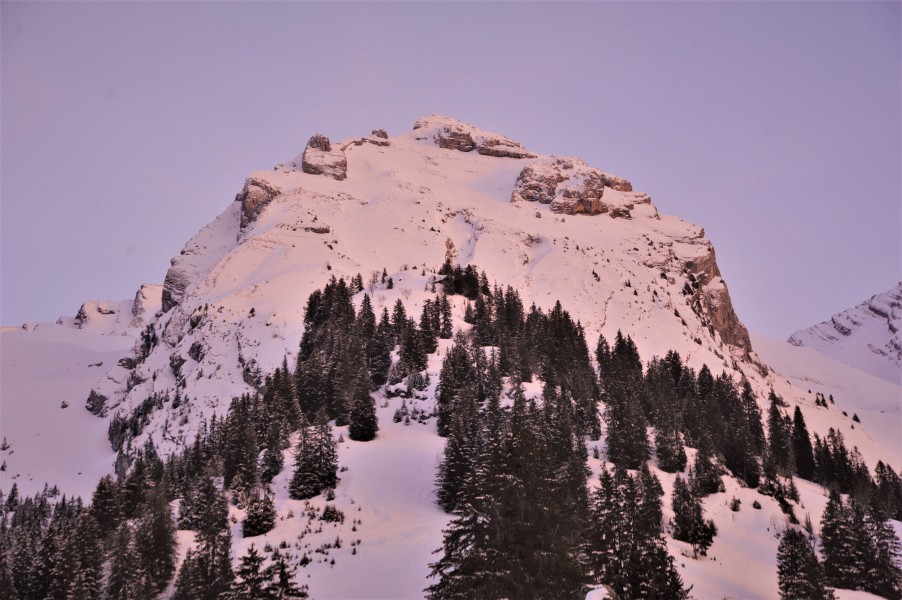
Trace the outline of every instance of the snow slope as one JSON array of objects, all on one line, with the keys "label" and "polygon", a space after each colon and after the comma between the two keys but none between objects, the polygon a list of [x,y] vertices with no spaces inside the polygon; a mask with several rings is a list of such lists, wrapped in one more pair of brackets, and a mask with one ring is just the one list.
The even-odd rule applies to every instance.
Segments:
[{"label": "snow slope", "polygon": [[[777,373],[799,390],[810,390],[810,402],[816,392],[834,396],[836,404],[825,408],[816,407],[804,414],[810,430],[821,432],[828,426],[839,427],[845,436],[851,436],[867,456],[878,456],[898,470],[902,467],[902,385],[892,383],[822,354],[811,348],[794,346],[790,343],[752,335],[757,352]],[[857,413],[862,424],[856,424],[850,420]],[[877,461],[868,459],[869,466],[873,467]],[[866,436],[854,434],[866,430]],[[844,410],[849,416],[841,415]]]},{"label": "snow slope", "polygon": [[886,292],[876,295],[854,307],[836,314],[822,323],[794,333],[788,340],[792,345],[810,347],[827,356],[898,385],[902,385],[902,318],[902,281]]}]

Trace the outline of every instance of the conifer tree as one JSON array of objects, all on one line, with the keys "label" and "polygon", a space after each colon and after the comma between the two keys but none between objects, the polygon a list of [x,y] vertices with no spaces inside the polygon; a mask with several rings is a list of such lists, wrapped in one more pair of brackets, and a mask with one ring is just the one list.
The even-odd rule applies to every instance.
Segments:
[{"label": "conifer tree", "polygon": [[782,536],[777,553],[778,572],[780,596],[782,600],[795,600],[799,599],[814,600],[828,600],[834,597],[832,593],[824,588],[821,571],[821,567],[808,540],[803,532],[794,528],[788,528]]},{"label": "conifer tree", "polygon": [[462,388],[469,385],[476,386],[476,373],[471,361],[470,355],[464,337],[458,337],[453,345],[445,356],[440,373],[436,407],[437,419],[437,431],[440,436],[447,437],[451,429],[452,419],[455,409],[455,400]]},{"label": "conifer tree", "polygon": [[772,389],[769,395],[767,453],[775,465],[779,474],[788,475],[793,473],[792,441],[791,432],[791,427],[788,427],[785,419],[780,410],[780,401]]},{"label": "conifer tree", "polygon": [[147,575],[146,585],[154,592],[158,593],[164,589],[171,579],[175,570],[177,544],[175,536],[175,525],[169,504],[166,497],[165,484],[160,481],[148,494],[148,502],[135,531],[136,548],[143,573]]},{"label": "conifer tree", "polygon": [[824,511],[821,522],[821,545],[824,558],[824,569],[827,579],[827,583],[835,587],[855,589],[863,570],[863,565],[856,563],[855,535],[851,528],[852,519],[849,508],[842,500],[837,492],[832,491]]},{"label": "conifer tree", "polygon": [[302,587],[298,587],[294,582],[295,570],[288,561],[285,555],[276,550],[272,556],[272,566],[273,574],[272,581],[269,588],[274,598],[281,600],[299,598],[307,598],[306,586]]},{"label": "conifer tree", "polygon": [[349,418],[349,437],[356,441],[369,441],[375,438],[378,430],[378,424],[375,403],[370,393],[370,379],[365,369],[358,372],[353,391],[353,395],[351,399]]},{"label": "conifer tree", "polygon": [[459,498],[466,480],[470,475],[476,454],[479,423],[475,390],[471,384],[461,389],[455,400],[455,409],[444,453],[437,475],[437,496],[440,506],[447,512],[452,512],[458,506]]},{"label": "conifer tree", "polygon": [[673,538],[692,544],[694,552],[705,556],[717,531],[713,521],[704,521],[702,505],[691,487],[681,476],[677,475],[674,483],[672,503],[672,508],[674,512],[674,525]]},{"label": "conifer tree", "polygon": [[225,495],[216,488],[211,475],[207,472],[200,482],[197,499],[198,529],[196,539],[196,548],[188,551],[177,579],[174,600],[215,600],[229,590],[234,576],[232,571],[230,554],[231,536],[228,524],[228,508]]},{"label": "conifer tree", "polygon": [[331,428],[323,412],[317,416],[317,424],[311,427],[303,427],[295,452],[295,471],[289,489],[292,499],[306,499],[317,495],[327,488],[334,488],[337,483],[337,455],[331,433]]},{"label": "conifer tree", "polygon": [[451,339],[453,335],[453,320],[451,307],[446,295],[442,293],[439,303],[439,310],[441,322],[439,333],[439,337],[443,339]]},{"label": "conifer tree", "polygon": [[123,517],[123,512],[119,487],[110,475],[105,475],[99,481],[92,497],[90,510],[98,525],[102,537],[106,537],[111,532],[116,529]]},{"label": "conifer tree", "polygon": [[92,516],[86,510],[78,517],[76,526],[61,547],[59,558],[55,566],[50,593],[51,598],[71,598],[86,599],[98,597],[100,592],[103,559],[98,525]]},{"label": "conifer tree", "polygon": [[110,570],[104,600],[137,600],[143,584],[140,560],[134,545],[134,535],[131,527],[128,522],[122,522],[114,533],[113,542],[110,554]]},{"label": "conifer tree", "polygon": [[246,517],[243,523],[243,533],[244,537],[250,537],[264,534],[271,530],[275,524],[276,513],[271,493],[267,490],[258,490],[249,502]]},{"label": "conifer tree", "polygon": [[890,600],[899,600],[902,596],[902,570],[899,565],[899,559],[902,554],[902,548],[893,528],[885,514],[879,501],[876,497],[871,500],[866,517],[866,524],[867,536],[870,542],[870,546],[867,556],[865,580],[865,589]]},{"label": "conifer tree", "polygon": [[803,479],[812,480],[815,473],[815,463],[812,445],[802,412],[796,405],[793,417],[792,439],[792,443],[795,462],[795,471],[797,475]]},{"label": "conifer tree", "polygon": [[9,566],[8,550],[0,544],[0,598],[18,598],[19,595],[15,587]]},{"label": "conifer tree", "polygon": [[241,557],[239,566],[235,572],[235,579],[232,584],[230,592],[225,596],[230,600],[277,600],[271,588],[272,572],[272,567],[263,567],[264,559],[257,551],[252,543],[246,554]]}]

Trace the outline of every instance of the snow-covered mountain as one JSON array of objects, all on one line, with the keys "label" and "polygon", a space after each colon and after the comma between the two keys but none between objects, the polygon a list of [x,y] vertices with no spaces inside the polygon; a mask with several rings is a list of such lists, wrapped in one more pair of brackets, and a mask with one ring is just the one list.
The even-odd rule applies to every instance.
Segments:
[{"label": "snow-covered mountain", "polygon": [[[632,183],[574,158],[542,155],[507,137],[435,114],[418,120],[411,131],[390,137],[382,130],[336,143],[316,134],[297,158],[248,176],[240,193],[173,258],[162,286],[144,286],[134,302],[86,303],[75,319],[2,331],[3,415],[0,432],[10,443],[0,489],[17,482],[24,493],[35,492],[47,481],[88,497],[99,475],[113,470],[117,458],[151,439],[164,456],[192,440],[203,419],[225,415],[232,397],[258,389],[259,377],[297,356],[307,297],[333,277],[362,277],[377,314],[401,299],[413,315],[432,297],[436,272],[446,258],[484,270],[490,283],[516,288],[525,303],[548,309],[558,300],[583,326],[591,347],[601,334],[611,341],[619,330],[635,339],[643,361],[675,349],[696,370],[703,365],[751,384],[763,409],[770,389],[803,412],[812,432],[841,431],[850,448],[856,445],[871,467],[880,459],[899,469],[902,457],[894,432],[902,427],[895,385],[845,388],[829,367],[808,379],[793,371],[809,372],[809,359],[772,350],[781,366],[776,373],[756,353],[745,327],[735,313],[711,244],[701,228],[658,212],[649,195],[634,190]],[[347,428],[336,427],[342,472],[334,504],[361,520],[311,535],[303,543],[331,542],[337,533],[362,539],[359,552],[347,546],[302,571],[314,598],[422,598],[432,551],[439,547],[448,517],[435,503],[433,475],[444,444],[431,421],[408,426],[391,420],[402,399],[377,395],[380,435],[370,443],[347,441]],[[707,559],[691,559],[687,544],[668,539],[668,546],[695,597],[776,597],[776,534],[786,519],[776,502],[728,479],[726,492],[706,498],[705,509],[721,529]],[[279,520],[264,542],[298,544],[308,523],[294,516],[306,513],[305,503],[288,498],[288,468],[273,481]],[[421,408],[431,411],[441,362],[451,343],[443,340],[427,366],[432,381]],[[800,485],[802,502],[816,524],[826,501],[820,486]],[[261,539],[243,539],[238,524],[232,530],[236,557]],[[47,438],[70,440],[65,462],[47,448]],[[452,297],[455,327],[465,329],[463,300]],[[834,393],[839,410],[818,405],[814,392]],[[674,476],[660,473],[668,506]],[[858,408],[865,394],[878,389],[867,413]],[[742,500],[742,512],[730,511],[728,501],[734,496]],[[541,383],[528,383],[527,395],[540,395]],[[859,425],[849,416],[857,409],[863,420]],[[394,285],[380,281],[384,268]]]},{"label": "snow-covered mountain", "polygon": [[855,307],[839,312],[823,322],[792,334],[788,341],[795,346],[810,347],[825,355],[896,384],[902,383],[902,281],[886,292],[875,295]]},{"label": "snow-covered mountain", "polygon": [[198,421],[224,411],[223,399],[253,389],[251,372],[270,372],[298,349],[306,297],[333,276],[349,278],[387,269],[395,288],[373,290],[377,311],[403,297],[416,311],[428,296],[424,289],[449,252],[462,264],[475,264],[486,271],[489,281],[518,288],[527,302],[549,309],[560,298],[594,341],[601,332],[611,339],[619,329],[633,336],[646,359],[675,347],[695,365],[746,372],[757,370],[746,329],[736,317],[712,247],[701,228],[659,213],[647,195],[633,190],[630,182],[589,166],[581,160],[540,155],[507,138],[446,117],[432,116],[419,119],[411,132],[389,138],[383,131],[333,144],[322,135],[313,136],[302,155],[271,170],[252,173],[234,202],[216,219],[200,231],[172,261],[162,292],[163,313],[152,326],[159,343],[145,354],[137,344],[129,360],[113,367],[92,391],[88,406],[95,414],[127,419],[153,394],[191,398],[175,411],[154,411],[133,445],[150,436],[165,449],[192,437]]}]

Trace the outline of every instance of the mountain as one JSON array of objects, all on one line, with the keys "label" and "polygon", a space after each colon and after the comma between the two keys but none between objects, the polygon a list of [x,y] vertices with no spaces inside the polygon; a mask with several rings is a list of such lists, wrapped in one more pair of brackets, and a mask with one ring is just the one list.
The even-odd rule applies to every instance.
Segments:
[{"label": "mountain", "polygon": [[[544,155],[503,136],[438,114],[418,119],[411,131],[391,136],[381,130],[335,143],[318,133],[295,158],[249,175],[236,197],[173,258],[162,286],[143,286],[133,301],[85,303],[75,318],[2,330],[2,434],[9,440],[0,490],[15,482],[23,493],[39,492],[45,481],[88,499],[100,475],[122,473],[149,442],[163,458],[183,450],[216,419],[220,426],[234,397],[261,392],[266,378],[284,363],[293,369],[299,356],[308,298],[335,279],[361,282],[351,301],[358,312],[368,295],[377,317],[400,301],[414,319],[449,281],[439,270],[445,263],[475,266],[488,284],[515,289],[525,306],[552,312],[558,301],[578,324],[591,350],[602,334],[613,346],[619,332],[633,340],[643,363],[674,350],[695,373],[706,367],[737,386],[747,382],[763,412],[773,389],[787,417],[798,406],[813,434],[837,430],[873,469],[879,459],[899,469],[902,459],[892,428],[902,426],[894,385],[824,367],[800,349],[751,338],[735,312],[713,248],[701,228],[659,212],[650,197],[626,180],[575,158]],[[243,537],[244,508],[229,507],[235,561],[251,547],[279,546],[309,558],[298,576],[316,598],[418,598],[430,583],[429,568],[451,517],[436,504],[435,475],[446,441],[436,434],[437,386],[454,341],[442,338],[427,359],[417,391],[404,398],[401,384],[382,386],[373,393],[380,431],[372,442],[352,441],[347,425],[332,424],[341,467],[333,498],[291,499],[293,451],[283,451],[284,466],[271,483],[277,517],[275,528],[262,536]],[[691,545],[665,535],[667,549],[696,597],[777,597],[776,536],[788,519],[777,500],[724,476],[724,490],[704,498],[704,511],[720,530],[707,557],[695,556]],[[798,516],[818,523],[827,501],[823,487],[799,480]],[[611,427],[605,422],[601,439],[587,441],[590,488],[596,487]],[[448,294],[453,330],[465,334],[474,330],[466,297]],[[651,463],[663,486],[665,522],[674,517],[670,502],[676,478]],[[538,376],[524,382],[525,397],[543,402],[543,381]],[[346,514],[345,522],[323,523],[319,517],[328,503]],[[180,558],[195,539],[187,529],[178,533]],[[414,409],[417,418],[394,419],[398,411]],[[62,460],[50,440],[66,442]],[[821,393],[835,395],[835,404],[821,404]],[[760,342],[765,349],[770,365],[755,352]],[[506,381],[503,394],[509,399],[513,383]],[[698,449],[686,448],[691,462]],[[398,365],[400,348],[390,355]]]},{"label": "mountain", "polygon": [[902,281],[888,291],[876,295],[854,307],[837,313],[825,321],[792,334],[788,340],[792,345],[812,348],[824,355],[896,384],[902,383]]},{"label": "mountain", "polygon": [[585,328],[587,339],[596,340],[600,332],[612,340],[619,329],[633,337],[645,359],[676,348],[694,363],[744,371],[755,370],[748,333],[735,314],[712,247],[700,228],[658,212],[648,195],[633,191],[630,182],[589,166],[581,160],[540,155],[507,138],[446,117],[432,116],[419,119],[411,132],[390,138],[381,132],[332,144],[324,135],[313,136],[304,152],[293,160],[250,175],[238,196],[219,217],[200,231],[172,261],[162,292],[162,313],[152,326],[159,343],[145,353],[139,346],[92,390],[87,406],[98,415],[130,419],[149,396],[167,394],[191,398],[175,411],[152,411],[132,445],[151,436],[164,447],[193,438],[197,422],[225,409],[221,398],[254,391],[254,372],[271,373],[287,355],[292,363],[303,329],[303,306],[307,296],[334,276],[348,279],[358,274],[368,281],[386,268],[395,289],[373,289],[376,313],[402,298],[418,311],[429,294],[424,291],[447,256],[485,270],[489,281],[518,288],[525,303],[548,309],[560,298]]}]

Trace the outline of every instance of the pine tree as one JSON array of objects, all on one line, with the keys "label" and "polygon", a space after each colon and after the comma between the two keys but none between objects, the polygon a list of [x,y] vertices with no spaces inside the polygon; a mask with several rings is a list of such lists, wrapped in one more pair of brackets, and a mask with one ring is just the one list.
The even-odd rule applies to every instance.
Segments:
[{"label": "pine tree", "polygon": [[271,494],[268,489],[257,492],[249,502],[246,517],[243,523],[243,533],[244,537],[250,537],[264,534],[271,530],[275,524],[276,512]]},{"label": "pine tree", "polygon": [[378,430],[378,424],[375,403],[370,393],[370,380],[365,368],[362,372],[358,372],[351,401],[349,417],[349,437],[356,441],[369,441],[375,438]]},{"label": "pine tree", "polygon": [[147,585],[157,594],[166,587],[174,574],[176,557],[177,544],[175,536],[175,525],[169,504],[166,497],[165,485],[161,481],[149,492],[147,504],[135,531],[135,543],[141,569],[147,576]]},{"label": "pine tree", "polygon": [[674,512],[674,525],[673,538],[692,544],[693,552],[705,556],[717,531],[713,521],[705,521],[703,517],[703,510],[699,500],[690,486],[678,474],[674,483],[672,503],[672,508]]},{"label": "pine tree", "polygon": [[11,574],[7,549],[0,544],[0,598],[7,598],[11,599],[19,597]]},{"label": "pine tree", "polygon": [[137,600],[142,575],[140,561],[133,542],[134,536],[131,526],[126,522],[122,522],[114,534],[112,548],[110,554],[110,572],[107,584],[105,596],[105,600]]},{"label": "pine tree", "polygon": [[317,495],[327,488],[334,488],[337,483],[337,456],[329,425],[324,414],[320,413],[315,426],[302,428],[300,437],[295,452],[295,471],[290,484],[289,489],[292,499],[306,499]]},{"label": "pine tree", "polygon": [[828,600],[833,598],[833,594],[824,588],[821,571],[821,567],[808,540],[803,532],[794,528],[788,528],[782,536],[777,553],[778,572],[780,596],[782,600],[795,600],[799,599],[814,600]]},{"label": "pine tree", "polygon": [[60,558],[57,562],[50,594],[54,598],[92,599],[99,596],[102,573],[103,559],[98,525],[90,514],[83,512],[78,518],[76,526],[64,543],[60,551]]},{"label": "pine tree", "polygon": [[902,570],[899,565],[899,559],[902,549],[893,527],[885,515],[878,499],[872,498],[866,518],[867,535],[870,542],[870,548],[867,556],[865,580],[865,589],[873,593],[892,600],[899,600],[902,596]]},{"label": "pine tree", "polygon": [[469,385],[460,390],[455,400],[455,409],[443,457],[437,475],[437,496],[440,506],[447,512],[451,512],[458,506],[459,498],[466,479],[470,476],[476,453],[479,423],[474,387]]},{"label": "pine tree", "polygon": [[307,598],[306,586],[302,588],[297,587],[294,582],[295,571],[288,561],[285,555],[276,550],[273,554],[272,566],[273,572],[272,582],[269,589],[275,599],[282,600],[296,598]]},{"label": "pine tree", "polygon": [[190,550],[187,554],[176,582],[176,589],[172,600],[215,600],[229,590],[234,576],[231,566],[230,550],[231,546],[231,536],[228,524],[228,508],[225,495],[216,488],[211,475],[207,472],[200,482],[197,499],[198,529],[196,539],[196,549]]},{"label": "pine tree", "polygon": [[284,458],[282,449],[276,439],[269,442],[263,454],[260,470],[260,479],[263,484],[270,484],[275,477],[280,473],[284,465]]},{"label": "pine tree", "polygon": [[696,494],[700,497],[704,497],[722,491],[723,487],[721,476],[721,469],[712,455],[706,443],[703,443],[696,453],[693,468],[690,473],[690,484]]},{"label": "pine tree", "polygon": [[456,399],[462,388],[471,384],[475,389],[476,379],[476,373],[472,363],[465,339],[459,336],[444,358],[439,378],[436,412],[437,416],[437,431],[439,436],[446,437],[450,434]]},{"label": "pine tree", "polygon": [[862,570],[860,565],[855,564],[854,534],[851,530],[851,517],[849,509],[842,501],[838,493],[833,491],[830,495],[821,520],[821,545],[824,558],[824,569],[827,579],[827,583],[835,587],[855,589]]},{"label": "pine tree", "polygon": [[90,509],[92,515],[98,523],[102,537],[106,537],[110,532],[114,531],[122,519],[123,515],[119,486],[110,475],[106,475],[100,479],[93,494]]},{"label": "pine tree", "polygon": [[272,592],[271,585],[273,573],[271,567],[263,567],[264,558],[259,554],[252,543],[246,554],[241,557],[239,566],[235,573],[236,577],[227,596],[231,600],[276,600],[277,596]]},{"label": "pine tree", "polygon": [[684,599],[687,594],[660,532],[661,522],[661,496],[663,492],[657,479],[644,464],[637,480],[622,470],[612,475],[604,468],[600,475],[600,484],[594,493],[589,530],[590,565],[592,569],[594,582],[608,585],[619,597]]},{"label": "pine tree", "polygon": [[802,412],[796,405],[793,418],[792,439],[792,444],[794,453],[796,474],[803,479],[810,480],[814,479],[815,469],[815,463],[812,445]]},{"label": "pine tree", "polygon": [[769,395],[767,452],[776,466],[779,474],[788,475],[793,474],[792,437],[791,427],[787,423],[779,408],[781,403],[772,389]]}]

